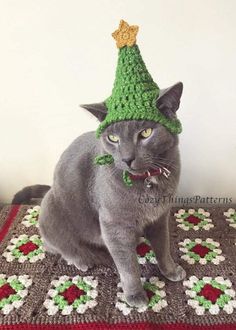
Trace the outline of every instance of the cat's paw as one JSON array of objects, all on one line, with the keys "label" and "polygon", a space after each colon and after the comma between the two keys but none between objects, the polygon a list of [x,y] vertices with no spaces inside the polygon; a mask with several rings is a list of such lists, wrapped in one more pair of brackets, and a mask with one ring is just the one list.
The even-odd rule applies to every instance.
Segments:
[{"label": "cat's paw", "polygon": [[141,291],[131,295],[125,295],[126,302],[131,306],[134,307],[143,307],[147,305],[149,300],[144,290]]},{"label": "cat's paw", "polygon": [[85,272],[89,269],[88,265],[82,264],[74,263],[75,267],[79,270]]},{"label": "cat's paw", "polygon": [[182,281],[186,276],[186,271],[180,265],[176,264],[176,266],[173,270],[168,272],[164,272],[160,270],[162,274],[163,275],[168,279],[173,282]]},{"label": "cat's paw", "polygon": [[83,263],[80,261],[76,260],[70,261],[72,260],[67,260],[67,264],[69,265],[73,265],[79,270],[85,272],[90,268],[94,267],[92,266],[94,265],[90,264],[92,265]]}]

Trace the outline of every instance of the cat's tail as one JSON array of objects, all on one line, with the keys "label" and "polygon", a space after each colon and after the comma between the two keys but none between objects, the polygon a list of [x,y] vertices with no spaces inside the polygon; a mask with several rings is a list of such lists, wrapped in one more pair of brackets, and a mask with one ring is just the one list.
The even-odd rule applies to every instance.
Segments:
[{"label": "cat's tail", "polygon": [[42,185],[36,184],[38,185],[27,186],[25,187],[14,195],[12,202],[12,204],[33,204],[32,199],[42,199],[47,192],[51,187],[47,185]]}]

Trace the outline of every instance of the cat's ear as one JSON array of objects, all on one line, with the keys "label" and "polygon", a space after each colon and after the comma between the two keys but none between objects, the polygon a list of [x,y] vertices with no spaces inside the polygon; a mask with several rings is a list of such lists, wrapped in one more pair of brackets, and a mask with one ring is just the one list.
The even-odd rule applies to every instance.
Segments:
[{"label": "cat's ear", "polygon": [[179,82],[174,85],[168,88],[160,90],[160,93],[156,104],[158,109],[167,117],[172,119],[176,118],[176,112],[178,109],[180,104],[180,100],[182,95],[183,89],[183,82]]},{"label": "cat's ear", "polygon": [[81,105],[79,106],[87,110],[97,118],[100,122],[104,120],[107,114],[107,110],[106,106],[104,102],[100,102],[102,103],[86,104]]}]

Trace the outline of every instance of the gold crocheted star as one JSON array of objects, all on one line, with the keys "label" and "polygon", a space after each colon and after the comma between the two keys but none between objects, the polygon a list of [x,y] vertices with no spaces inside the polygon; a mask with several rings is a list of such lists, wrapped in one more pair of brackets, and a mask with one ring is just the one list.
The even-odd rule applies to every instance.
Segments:
[{"label": "gold crocheted star", "polygon": [[121,48],[127,45],[128,46],[132,47],[135,43],[136,45],[136,36],[138,32],[139,27],[135,25],[129,26],[129,24],[123,20],[121,20],[119,26],[119,27],[116,31],[112,33],[113,38],[116,40],[116,44],[118,48]]}]

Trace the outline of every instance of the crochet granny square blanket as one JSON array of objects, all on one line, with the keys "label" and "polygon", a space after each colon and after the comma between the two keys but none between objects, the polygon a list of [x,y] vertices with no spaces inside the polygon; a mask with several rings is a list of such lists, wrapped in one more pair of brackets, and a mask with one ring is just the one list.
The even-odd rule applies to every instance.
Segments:
[{"label": "crochet granny square blanket", "polygon": [[170,235],[171,253],[176,262],[183,266],[187,273],[185,280],[180,282],[171,282],[163,277],[158,270],[156,258],[148,241],[142,236],[137,247],[137,258],[141,268],[141,279],[149,299],[148,305],[142,308],[130,307],[125,301],[120,282],[115,266],[110,267],[98,266],[83,272],[70,265],[59,256],[46,253],[38,229],[38,216],[40,212],[40,206],[26,206],[8,205],[3,207],[0,213],[0,330],[41,330],[45,329],[50,330],[60,329],[65,330],[103,330],[107,329],[126,330],[144,329],[191,330],[209,329],[218,330],[232,330],[236,328],[236,209],[225,207],[193,208],[172,208],[170,222]]}]

